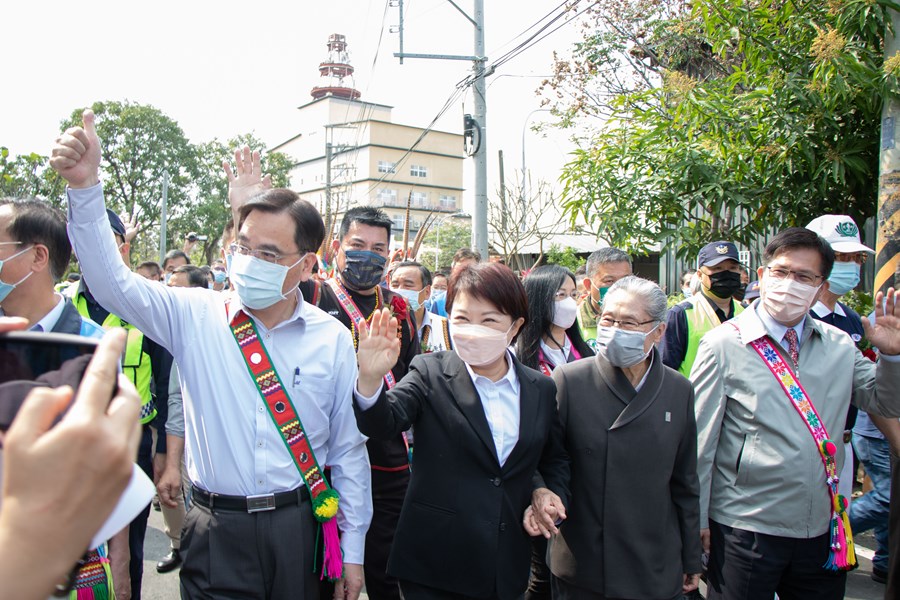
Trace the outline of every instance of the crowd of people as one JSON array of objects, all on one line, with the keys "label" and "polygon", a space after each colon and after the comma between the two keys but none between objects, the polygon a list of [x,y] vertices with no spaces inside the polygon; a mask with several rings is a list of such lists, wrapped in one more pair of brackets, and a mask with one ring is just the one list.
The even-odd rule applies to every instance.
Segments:
[{"label": "crowd of people", "polygon": [[[861,266],[871,254],[850,217],[829,214],[773,236],[753,280],[734,243],[714,240],[701,249],[674,308],[658,283],[634,275],[629,254],[611,247],[590,254],[582,274],[548,264],[521,275],[468,249],[458,250],[449,273],[434,273],[416,260],[391,260],[391,218],[374,207],[347,210],[331,247],[334,273],[326,273],[317,255],[327,232],[317,209],[288,189],[272,189],[256,154],[245,147],[225,169],[233,219],[221,234],[222,257],[205,268],[191,264],[190,251],[172,250],[162,261],[129,266],[134,226],[105,207],[100,177],[100,145],[90,112],[57,140],[50,163],[67,182],[68,215],[32,198],[0,201],[0,331],[26,329],[103,338],[80,388],[34,390],[1,440],[3,459],[0,517],[0,598],[140,598],[148,506],[123,530],[95,548],[87,547],[129,480],[133,461],[155,482],[171,548],[156,570],[179,571],[182,598],[327,598],[356,600],[363,588],[371,599],[674,599],[698,596],[702,575],[709,599],[844,598],[847,572],[856,566],[852,533],[874,528],[877,545],[871,576],[894,590],[900,515],[890,522],[891,451],[900,452],[900,311],[893,289],[876,296],[873,314],[861,317],[839,299],[859,285]],[[874,488],[853,499],[854,451]],[[82,274],[60,286],[74,248]]]}]

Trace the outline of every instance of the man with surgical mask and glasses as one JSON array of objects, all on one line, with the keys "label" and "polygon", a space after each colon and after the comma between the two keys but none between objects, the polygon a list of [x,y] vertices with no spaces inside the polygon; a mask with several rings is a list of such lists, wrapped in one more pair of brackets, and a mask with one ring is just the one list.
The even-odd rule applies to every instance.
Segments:
[{"label": "man with surgical mask and glasses", "polygon": [[[356,428],[350,397],[357,370],[352,341],[344,328],[304,300],[296,286],[309,278],[326,231],[316,208],[287,189],[266,189],[260,170],[260,156],[247,148],[235,154],[237,177],[229,167],[229,197],[237,226],[230,274],[237,294],[230,297],[205,290],[162,286],[131,272],[121,259],[107,219],[99,171],[101,148],[91,111],[84,111],[84,127],[70,128],[56,141],[50,163],[67,182],[69,234],[96,299],[169,349],[178,363],[183,387],[188,474],[192,484],[192,506],[186,517],[181,545],[184,561],[180,574],[182,598],[318,598],[320,576],[337,579],[335,598],[357,599],[361,588],[364,539],[371,516],[370,475],[363,437]],[[317,539],[324,548],[324,561],[316,557]],[[331,474],[323,477],[323,466],[329,465]]]},{"label": "man with surgical mask and glasses", "polygon": [[430,311],[426,308],[427,302],[432,293],[432,276],[430,271],[418,262],[412,261],[405,261],[397,264],[391,276],[390,290],[394,293],[403,297],[414,314],[418,329],[418,336],[422,353],[438,352],[452,349],[447,319]]},{"label": "man with surgical mask and glasses", "polygon": [[758,269],[761,299],[728,323],[707,333],[702,339],[690,377],[695,387],[703,548],[709,552],[708,599],[771,598],[777,593],[782,600],[812,598],[843,599],[847,572],[856,565],[846,498],[839,492],[840,473],[845,457],[841,440],[849,404],[883,416],[900,416],[900,311],[893,289],[876,297],[876,325],[863,322],[866,337],[884,353],[877,366],[862,355],[848,335],[837,328],[808,317],[809,310],[827,289],[835,254],[828,242],[807,228],[790,228],[776,235],[765,248],[764,265]]},{"label": "man with surgical mask and glasses", "polygon": [[[390,388],[408,372],[410,362],[420,351],[415,318],[406,299],[382,286],[390,248],[392,221],[382,210],[371,207],[355,207],[345,213],[340,225],[338,238],[331,242],[335,265],[335,277],[324,282],[317,306],[340,321],[350,331],[355,347],[359,344],[360,321],[369,322],[383,308],[389,308],[399,321],[397,334],[401,345],[399,357],[385,379],[385,384]],[[366,540],[365,580],[367,593],[372,600],[399,600],[400,596],[397,580],[386,575],[388,557],[409,479],[409,455],[405,436],[399,435],[389,440],[368,440],[367,447],[372,470],[373,518]],[[306,297],[312,297],[311,286],[311,281],[300,286]]]}]

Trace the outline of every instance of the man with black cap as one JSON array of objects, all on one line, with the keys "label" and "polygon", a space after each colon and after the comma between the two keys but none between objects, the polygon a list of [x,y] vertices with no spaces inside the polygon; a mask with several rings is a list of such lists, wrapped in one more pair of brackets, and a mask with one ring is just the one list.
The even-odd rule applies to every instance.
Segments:
[{"label": "man with black cap", "polygon": [[733,243],[725,241],[715,241],[703,247],[698,256],[698,266],[696,274],[701,283],[700,292],[673,307],[668,314],[663,357],[664,364],[688,376],[694,361],[700,341],[704,334],[740,313],[744,308],[732,297],[741,290],[741,274],[743,270],[737,248]]},{"label": "man with black cap", "polygon": [[[112,314],[97,302],[83,279],[66,290],[80,314],[102,324],[103,328],[124,327],[128,333],[125,353],[122,360],[123,371],[132,381],[140,394],[142,403],[140,417],[143,431],[137,459],[138,465],[155,481],[154,474],[159,475],[164,471],[166,459],[166,437],[163,432],[167,414],[169,380],[172,364],[172,356],[163,348],[129,323]],[[143,570],[143,548],[150,508],[149,504],[129,526],[131,600],[141,599],[141,586]],[[118,215],[107,208],[107,215],[120,253],[126,262],[129,254],[129,245],[125,239],[125,227]],[[158,431],[155,454],[153,450],[153,430]]]}]

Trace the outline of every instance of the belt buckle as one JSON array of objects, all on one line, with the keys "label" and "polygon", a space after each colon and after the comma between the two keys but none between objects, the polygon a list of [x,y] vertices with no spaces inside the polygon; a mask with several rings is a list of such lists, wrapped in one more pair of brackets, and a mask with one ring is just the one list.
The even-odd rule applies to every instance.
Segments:
[{"label": "belt buckle", "polygon": [[247,507],[247,513],[254,513],[274,510],[276,507],[275,498],[275,493],[271,494],[266,494],[250,496],[246,497]]}]

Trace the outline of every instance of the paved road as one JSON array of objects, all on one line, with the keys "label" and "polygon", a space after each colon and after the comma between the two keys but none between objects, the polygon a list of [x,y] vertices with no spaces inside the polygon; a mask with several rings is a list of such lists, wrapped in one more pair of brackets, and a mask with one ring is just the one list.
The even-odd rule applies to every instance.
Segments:
[{"label": "paved road", "polygon": [[[179,599],[178,570],[165,574],[158,574],[155,568],[156,562],[168,553],[168,539],[164,533],[161,512],[151,511],[145,545],[145,558],[142,596],[143,600],[175,600]],[[847,600],[883,600],[884,586],[873,582],[870,577],[871,571],[871,561],[860,557],[860,568],[849,574],[846,597]],[[874,548],[874,540],[870,532],[856,536],[857,545],[867,548]],[[367,596],[363,595],[363,600],[367,600]]]}]

